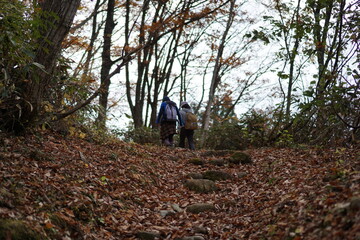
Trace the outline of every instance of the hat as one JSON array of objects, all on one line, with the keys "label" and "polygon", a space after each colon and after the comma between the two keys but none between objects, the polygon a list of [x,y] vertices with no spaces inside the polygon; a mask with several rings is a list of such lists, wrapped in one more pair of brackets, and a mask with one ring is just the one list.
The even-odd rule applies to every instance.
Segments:
[{"label": "hat", "polygon": [[182,101],[184,102],[181,102],[180,107],[184,108],[185,107],[186,108],[190,108],[190,106],[186,101]]},{"label": "hat", "polygon": [[170,101],[170,98],[166,96],[163,98],[163,102],[168,101]]}]

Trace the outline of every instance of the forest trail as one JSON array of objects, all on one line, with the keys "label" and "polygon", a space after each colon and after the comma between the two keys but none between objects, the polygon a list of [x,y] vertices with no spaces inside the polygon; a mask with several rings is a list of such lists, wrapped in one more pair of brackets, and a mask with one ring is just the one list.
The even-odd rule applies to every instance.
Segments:
[{"label": "forest trail", "polygon": [[[251,157],[251,161],[246,163],[234,161],[232,151],[191,151],[184,149],[140,145],[115,141],[99,144],[72,137],[65,138],[52,132],[43,132],[24,137],[13,137],[2,134],[0,140],[0,234],[12,234],[9,226],[25,224],[31,233],[35,231],[50,239],[199,239],[360,239],[360,150],[340,148],[334,149],[307,148],[279,149],[272,148],[250,149],[243,151]],[[194,182],[201,186],[193,186]]]}]

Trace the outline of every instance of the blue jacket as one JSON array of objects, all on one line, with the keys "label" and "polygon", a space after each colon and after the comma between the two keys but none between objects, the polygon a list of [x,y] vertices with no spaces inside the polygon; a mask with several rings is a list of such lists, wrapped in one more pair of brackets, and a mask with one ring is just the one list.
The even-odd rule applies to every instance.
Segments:
[{"label": "blue jacket", "polygon": [[[162,122],[166,121],[166,115],[165,111],[166,105],[167,104],[171,101],[165,101],[161,103],[160,109],[156,120],[156,124],[162,123]],[[184,124],[180,113],[178,108],[175,103],[175,105],[176,109],[179,123],[180,123],[180,126],[184,126]]]}]

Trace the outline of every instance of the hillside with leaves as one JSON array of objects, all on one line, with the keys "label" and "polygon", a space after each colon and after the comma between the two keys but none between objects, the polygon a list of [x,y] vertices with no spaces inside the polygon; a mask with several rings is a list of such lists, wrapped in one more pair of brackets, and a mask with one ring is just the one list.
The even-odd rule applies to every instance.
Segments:
[{"label": "hillside with leaves", "polygon": [[[22,233],[30,239],[359,239],[360,221],[359,163],[360,150],[342,148],[334,149],[277,149],[273,148],[251,149],[244,151],[252,160],[245,163],[232,161],[234,152],[224,151],[189,151],[184,149],[137,145],[115,140],[100,144],[70,137],[65,137],[49,132],[43,132],[24,137],[1,136],[0,167],[0,239],[25,239],[15,235]],[[217,190],[201,193],[191,190],[186,185],[193,178],[213,179]],[[218,176],[210,173],[223,173]],[[193,209],[200,205],[200,210]]]}]

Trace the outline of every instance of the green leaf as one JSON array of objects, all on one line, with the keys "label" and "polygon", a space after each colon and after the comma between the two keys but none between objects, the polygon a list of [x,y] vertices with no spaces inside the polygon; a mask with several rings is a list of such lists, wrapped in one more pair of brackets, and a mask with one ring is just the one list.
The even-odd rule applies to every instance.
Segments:
[{"label": "green leaf", "polygon": [[24,51],[23,52],[28,56],[31,58],[34,58],[35,56],[34,52],[27,48],[26,48],[22,50]]},{"label": "green leaf", "polygon": [[263,19],[266,20],[273,19],[273,17],[271,16],[263,16]]},{"label": "green leaf", "polygon": [[284,79],[288,79],[289,77],[289,75],[282,72],[278,72],[277,74],[279,78]]},{"label": "green leaf", "polygon": [[314,92],[312,91],[314,90],[307,90],[304,92],[304,96],[307,97],[312,97]]}]

